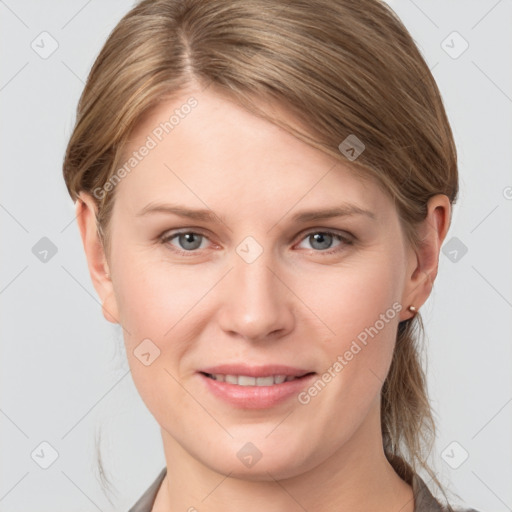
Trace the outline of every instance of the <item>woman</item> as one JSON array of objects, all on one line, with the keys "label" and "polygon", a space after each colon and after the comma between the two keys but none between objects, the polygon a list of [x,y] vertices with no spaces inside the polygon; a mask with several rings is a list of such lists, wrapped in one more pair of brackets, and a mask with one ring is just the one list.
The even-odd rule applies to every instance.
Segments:
[{"label": "woman", "polygon": [[139,393],[161,428],[166,466],[131,511],[208,510],[273,510],[415,512],[454,510],[434,497],[416,471],[422,468],[441,486],[425,459],[436,433],[417,347],[421,325],[419,310],[431,292],[437,272],[440,247],[447,234],[458,189],[456,149],[437,85],[412,39],[392,10],[380,1],[314,0],[283,4],[270,0],[145,0],[130,11],[114,29],[93,66],[79,104],[76,124],[65,155],[64,176],[71,197],[76,200],[77,216],[91,277],[102,302],[105,319],[122,326],[130,370]]}]

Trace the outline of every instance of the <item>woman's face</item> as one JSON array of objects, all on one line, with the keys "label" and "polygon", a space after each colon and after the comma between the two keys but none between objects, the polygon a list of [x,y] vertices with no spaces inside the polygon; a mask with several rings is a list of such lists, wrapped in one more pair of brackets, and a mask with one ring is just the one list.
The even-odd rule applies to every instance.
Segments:
[{"label": "woman's face", "polygon": [[134,158],[120,175],[110,227],[112,292],[103,296],[105,308],[123,325],[128,360],[138,392],[160,425],[167,453],[186,455],[217,472],[257,479],[286,478],[311,470],[335,454],[349,458],[380,447],[380,392],[390,365],[399,320],[410,318],[408,276],[414,269],[415,258],[404,238],[394,204],[375,183],[356,177],[346,166],[224,98],[211,87],[202,93],[195,89],[157,107],[135,130],[126,158]]}]

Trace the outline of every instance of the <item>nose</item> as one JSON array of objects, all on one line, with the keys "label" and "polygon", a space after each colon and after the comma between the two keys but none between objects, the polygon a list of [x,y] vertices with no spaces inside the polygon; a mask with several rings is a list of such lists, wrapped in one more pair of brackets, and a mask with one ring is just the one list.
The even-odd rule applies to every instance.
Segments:
[{"label": "nose", "polygon": [[294,325],[293,304],[293,294],[286,285],[286,281],[271,260],[264,251],[255,262],[247,263],[236,255],[234,267],[225,278],[223,299],[223,303],[218,314],[220,326],[228,335],[251,341],[257,341],[274,340],[292,331]]}]

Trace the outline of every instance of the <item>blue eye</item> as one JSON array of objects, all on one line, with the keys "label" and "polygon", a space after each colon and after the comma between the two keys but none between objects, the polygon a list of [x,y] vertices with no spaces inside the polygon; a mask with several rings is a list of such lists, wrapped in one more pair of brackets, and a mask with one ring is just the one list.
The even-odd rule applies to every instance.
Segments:
[{"label": "blue eye", "polygon": [[[352,243],[348,236],[344,236],[338,233],[330,231],[323,231],[315,230],[306,234],[303,240],[309,240],[316,252],[323,252],[327,254],[334,253],[342,249],[344,245],[351,245]],[[337,239],[340,243],[333,248],[332,247],[332,243],[334,239]]]},{"label": "blue eye", "polygon": [[162,238],[162,243],[166,244],[171,242],[171,240],[177,238],[179,245],[180,243],[181,248],[172,248],[180,254],[188,255],[187,253],[194,251],[199,248],[201,244],[201,239],[207,238],[203,235],[195,232],[189,231],[184,232],[179,232],[172,234],[170,234]]},{"label": "blue eye", "polygon": [[[345,246],[353,244],[353,240],[349,237],[336,232],[316,229],[305,234],[301,239],[302,241],[309,240],[314,252],[329,254],[335,253],[341,251]],[[161,236],[161,243],[170,246],[171,250],[180,255],[189,256],[193,256],[197,254],[198,249],[206,247],[201,247],[202,242],[209,239],[205,235],[193,231],[167,232],[162,238]],[[179,246],[177,246],[170,241],[177,239]],[[332,243],[337,239],[339,243],[332,248]]]}]

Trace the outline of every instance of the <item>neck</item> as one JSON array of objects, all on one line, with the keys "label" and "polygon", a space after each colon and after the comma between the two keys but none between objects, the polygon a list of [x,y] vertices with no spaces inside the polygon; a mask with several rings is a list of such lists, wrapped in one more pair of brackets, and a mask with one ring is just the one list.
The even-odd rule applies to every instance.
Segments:
[{"label": "neck", "polygon": [[234,512],[243,507],[244,511],[289,512],[347,510],[354,512],[367,512],[372,509],[381,512],[414,512],[413,488],[399,477],[384,455],[381,436],[375,436],[375,421],[366,421],[342,447],[316,466],[293,477],[279,480],[273,478],[270,471],[261,475],[261,480],[245,480],[221,474],[203,464],[184,450],[180,444],[166,432],[162,430],[167,467],[167,474],[160,489],[152,512],[198,511],[207,510],[211,512]]}]

